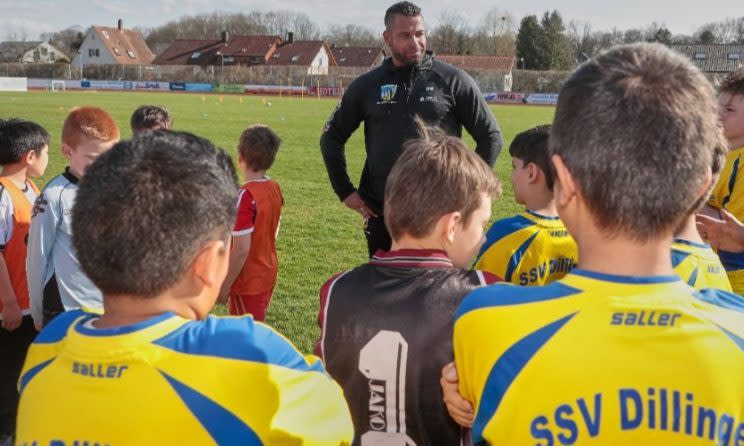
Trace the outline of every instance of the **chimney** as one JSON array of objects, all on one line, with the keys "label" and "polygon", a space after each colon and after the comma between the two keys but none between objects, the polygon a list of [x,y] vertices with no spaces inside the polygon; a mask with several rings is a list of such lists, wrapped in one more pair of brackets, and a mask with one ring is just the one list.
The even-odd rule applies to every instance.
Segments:
[{"label": "chimney", "polygon": [[224,43],[226,44],[229,38],[229,34],[228,31],[222,31],[221,36],[222,43]]},{"label": "chimney", "polygon": [[117,27],[120,32],[123,28],[123,21],[120,17],[117,22]]},{"label": "chimney", "polygon": [[286,43],[290,44],[294,42],[294,32],[288,32],[287,35],[287,41]]}]

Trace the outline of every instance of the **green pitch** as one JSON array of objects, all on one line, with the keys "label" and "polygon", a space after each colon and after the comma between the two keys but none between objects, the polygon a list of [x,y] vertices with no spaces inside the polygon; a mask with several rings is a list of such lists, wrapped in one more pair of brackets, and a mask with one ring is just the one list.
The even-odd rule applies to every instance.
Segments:
[{"label": "green pitch", "polygon": [[[293,341],[303,352],[310,352],[318,335],[316,320],[319,288],[328,277],[366,261],[366,244],[363,237],[361,217],[343,206],[333,193],[326,174],[318,144],[321,130],[337,101],[333,99],[270,97],[271,106],[265,105],[261,96],[202,95],[198,94],[73,92],[60,93],[30,92],[26,93],[0,93],[0,119],[19,117],[35,121],[44,126],[52,136],[49,165],[45,176],[36,183],[41,186],[61,172],[65,164],[60,152],[60,135],[62,123],[70,109],[76,106],[91,105],[102,107],[112,114],[122,130],[122,138],[130,138],[129,119],[132,111],[139,105],[148,103],[166,105],[174,117],[174,128],[194,133],[207,138],[234,156],[239,135],[245,127],[257,123],[269,125],[281,136],[283,142],[275,163],[269,174],[281,184],[285,199],[278,248],[280,266],[278,283],[268,315],[268,322]],[[493,204],[494,219],[517,213],[521,209],[514,201],[509,179],[511,166],[507,148],[515,134],[532,126],[551,122],[554,109],[549,107],[513,106],[493,106],[493,111],[501,126],[505,139],[505,147],[498,159],[495,170],[504,185],[504,195]],[[355,182],[359,177],[364,158],[363,133],[361,127],[347,144],[347,158],[351,177]],[[473,148],[473,142],[468,135],[465,140]],[[226,309],[219,307],[214,312],[224,313]]]}]

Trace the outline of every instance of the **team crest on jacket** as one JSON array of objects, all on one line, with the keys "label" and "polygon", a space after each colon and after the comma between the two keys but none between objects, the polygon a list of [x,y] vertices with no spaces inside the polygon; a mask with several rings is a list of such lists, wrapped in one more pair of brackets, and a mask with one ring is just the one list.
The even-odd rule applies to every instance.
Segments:
[{"label": "team crest on jacket", "polygon": [[380,88],[381,101],[377,104],[395,103],[393,100],[395,97],[397,90],[397,84],[384,84]]}]

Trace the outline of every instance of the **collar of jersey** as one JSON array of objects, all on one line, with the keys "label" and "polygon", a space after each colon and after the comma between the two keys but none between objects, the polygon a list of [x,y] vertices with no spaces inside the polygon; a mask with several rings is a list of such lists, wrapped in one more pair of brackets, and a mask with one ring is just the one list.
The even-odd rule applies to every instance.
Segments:
[{"label": "collar of jersey", "polygon": [[558,216],[547,216],[538,213],[525,208],[525,212],[528,214],[540,219],[547,220],[558,220],[561,218]]},{"label": "collar of jersey", "polygon": [[702,243],[698,243],[683,239],[675,238],[673,241],[674,243],[699,248],[706,248],[704,249],[711,248],[709,244]]},{"label": "collar of jersey", "polygon": [[71,183],[74,184],[78,184],[79,180],[75,175],[71,172],[69,167],[66,167],[62,175]]},{"label": "collar of jersey", "polygon": [[570,272],[569,276],[576,275],[592,279],[621,284],[639,285],[650,284],[662,284],[680,282],[682,281],[678,276],[674,275],[644,276],[629,276],[609,274],[579,269],[575,269]]},{"label": "collar of jersey", "polygon": [[379,249],[370,260],[369,264],[378,266],[395,267],[435,267],[450,268],[454,266],[445,251],[430,249],[403,249],[385,252]]},{"label": "collar of jersey", "polygon": [[134,324],[110,328],[90,328],[85,325],[91,320],[100,316],[94,315],[78,320],[75,324],[75,331],[86,336],[103,337],[118,336],[141,332],[176,316],[173,312],[167,312]]}]

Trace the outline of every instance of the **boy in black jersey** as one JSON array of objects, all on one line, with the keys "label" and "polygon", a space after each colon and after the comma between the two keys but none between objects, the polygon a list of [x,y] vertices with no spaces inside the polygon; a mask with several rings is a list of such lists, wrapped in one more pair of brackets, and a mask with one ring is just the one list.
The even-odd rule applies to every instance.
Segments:
[{"label": "boy in black jersey", "polygon": [[329,373],[342,386],[351,411],[355,429],[355,444],[460,444],[460,429],[447,415],[439,385],[439,371],[452,357],[452,335],[454,310],[469,291],[497,280],[493,275],[467,269],[485,239],[483,229],[490,219],[492,199],[500,193],[500,184],[489,167],[459,139],[425,127],[419,120],[422,137],[409,141],[387,180],[385,196],[385,222],[393,240],[391,252],[379,251],[364,265],[331,278],[321,289],[319,321],[322,333],[315,350],[324,358]]}]

